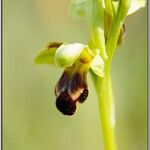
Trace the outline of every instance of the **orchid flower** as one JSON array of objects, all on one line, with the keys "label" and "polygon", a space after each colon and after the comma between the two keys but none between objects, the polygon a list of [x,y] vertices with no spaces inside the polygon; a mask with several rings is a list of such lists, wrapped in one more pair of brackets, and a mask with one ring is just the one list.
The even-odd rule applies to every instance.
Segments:
[{"label": "orchid flower", "polygon": [[104,62],[100,55],[98,50],[92,50],[86,45],[84,45],[79,43],[65,44],[56,42],[52,42],[47,45],[45,49],[41,50],[37,55],[34,61],[35,61],[36,64],[44,64],[53,65],[57,67],[64,68],[64,71],[55,88],[56,101],[56,105],[59,110],[65,115],[73,115],[75,112],[76,108],[76,104],[77,102],[82,103],[84,102],[88,95],[87,74],[90,69],[97,75],[100,77],[104,77]]}]

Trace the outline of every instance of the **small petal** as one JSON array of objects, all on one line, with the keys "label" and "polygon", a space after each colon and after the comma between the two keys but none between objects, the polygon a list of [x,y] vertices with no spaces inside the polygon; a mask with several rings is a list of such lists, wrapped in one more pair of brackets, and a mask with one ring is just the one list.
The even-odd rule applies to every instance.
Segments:
[{"label": "small petal", "polygon": [[68,67],[73,65],[73,64],[79,56],[84,49],[85,45],[78,43],[74,43],[72,44],[66,44],[66,45],[64,44],[59,47],[56,52],[54,58],[54,62],[57,66],[62,67]]},{"label": "small petal", "polygon": [[70,116],[74,114],[76,110],[76,101],[73,101],[70,96],[67,92],[62,93],[57,99],[56,102],[56,106],[61,113],[65,115],[69,115]]},{"label": "small petal", "polygon": [[46,48],[50,49],[51,48],[58,48],[59,47],[64,43],[60,42],[49,42],[46,46]]},{"label": "small petal", "polygon": [[99,54],[98,52],[94,57],[91,63],[91,68],[95,74],[99,76],[99,77],[103,77],[104,75],[104,62],[100,55]]},{"label": "small petal", "polygon": [[54,56],[57,49],[61,44],[62,46],[62,43],[54,42],[50,42],[46,47],[46,48],[40,51],[39,51],[34,60],[35,63],[38,64],[54,64]]}]

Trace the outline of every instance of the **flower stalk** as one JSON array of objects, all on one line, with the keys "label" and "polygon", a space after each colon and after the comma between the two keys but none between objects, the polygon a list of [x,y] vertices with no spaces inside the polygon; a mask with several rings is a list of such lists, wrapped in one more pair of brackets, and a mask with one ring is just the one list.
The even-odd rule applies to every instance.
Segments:
[{"label": "flower stalk", "polygon": [[102,132],[104,144],[105,149],[108,150],[116,150],[116,143],[114,127],[114,123],[113,116],[114,118],[113,109],[113,103],[112,99],[113,99],[112,95],[111,82],[109,73],[106,73],[104,78],[97,78],[97,91],[99,107],[100,116]]},{"label": "flower stalk", "polygon": [[[122,27],[124,21],[129,9],[131,0],[122,0],[119,2],[119,6],[117,12],[117,16],[113,16],[115,15],[114,10],[112,7],[112,5],[111,1],[107,0],[105,0],[105,10],[107,14],[106,17],[111,17],[110,24],[109,24],[107,29],[111,28],[110,29],[110,31],[106,31],[109,33],[108,36],[106,43],[106,49],[102,48],[104,49],[102,56],[103,56],[107,55],[107,59],[104,57],[105,65],[104,77],[103,78],[97,77],[96,80],[96,89],[98,97],[99,110],[100,114],[100,119],[102,131],[103,138],[105,150],[116,150],[117,148],[115,136],[114,124],[115,122],[114,105],[113,98],[111,81],[110,76],[111,61],[113,57],[113,55],[117,46],[118,39],[121,27]],[[101,32],[94,34],[96,39],[95,41],[99,41],[100,42],[95,42],[95,47],[99,47],[99,43],[103,43],[103,38],[99,38],[99,40],[97,35],[101,35],[102,36]],[[96,32],[93,29],[94,33]],[[98,30],[94,29],[98,32]],[[107,21],[106,24],[107,26]]]}]

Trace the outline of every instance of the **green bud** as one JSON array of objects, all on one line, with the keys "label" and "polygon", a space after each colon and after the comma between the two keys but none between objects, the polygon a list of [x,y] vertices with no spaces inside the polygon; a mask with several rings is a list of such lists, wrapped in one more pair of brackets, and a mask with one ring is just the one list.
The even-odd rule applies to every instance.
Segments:
[{"label": "green bud", "polygon": [[66,45],[64,44],[59,47],[56,52],[54,57],[54,61],[55,65],[59,66],[60,67],[68,67],[73,65],[73,64],[77,59],[81,53],[84,49],[85,45],[78,43],[74,43],[72,44],[66,44]]},{"label": "green bud", "polygon": [[120,45],[123,43],[125,32],[126,32],[125,25],[123,24],[120,30],[120,31],[117,44]]},{"label": "green bud", "polygon": [[146,3],[146,0],[132,0],[131,3],[131,5],[129,9],[128,14],[129,15],[133,13],[143,7],[145,7]]},{"label": "green bud", "polygon": [[[127,15],[130,15],[140,9],[144,7],[145,7],[146,4],[146,0],[132,0],[130,4],[129,9],[127,13]],[[117,1],[113,0],[112,4],[113,4],[114,9],[117,13],[117,10],[119,6],[119,1],[115,0]],[[125,1],[128,2],[128,0]]]}]

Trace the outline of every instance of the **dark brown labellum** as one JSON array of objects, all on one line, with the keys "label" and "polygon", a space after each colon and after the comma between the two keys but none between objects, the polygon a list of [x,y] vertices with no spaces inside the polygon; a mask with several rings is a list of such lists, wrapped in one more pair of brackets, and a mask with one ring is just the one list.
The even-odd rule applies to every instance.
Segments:
[{"label": "dark brown labellum", "polygon": [[78,102],[83,103],[86,99],[88,96],[88,92],[89,92],[87,88],[85,89],[84,90],[80,96],[79,95]]},{"label": "dark brown labellum", "polygon": [[59,47],[64,43],[60,42],[51,42],[47,44],[47,48],[50,48],[48,49],[53,48],[58,48]]},{"label": "dark brown labellum", "polygon": [[55,90],[55,94],[57,98],[61,93],[66,91],[68,87],[70,78],[70,76],[68,72],[64,71],[61,77],[56,85]]},{"label": "dark brown labellum", "polygon": [[86,87],[86,85],[83,79],[83,75],[77,72],[71,77],[71,79],[69,85],[68,92],[72,99],[75,100],[79,98],[79,97]]},{"label": "dark brown labellum", "polygon": [[61,113],[65,115],[69,115],[70,116],[74,114],[76,110],[76,102],[83,103],[87,97],[88,95],[88,91],[86,79],[87,79],[87,74],[86,70],[80,66],[79,67],[80,70],[75,70],[74,68],[75,66],[71,67],[73,68],[66,68],[64,72],[58,82],[55,88],[55,94],[57,98],[56,101],[56,106]]},{"label": "dark brown labellum", "polygon": [[74,114],[76,110],[76,101],[73,101],[69,94],[66,92],[61,93],[60,95],[56,100],[56,106],[61,113],[65,115],[69,115],[70,116]]}]

